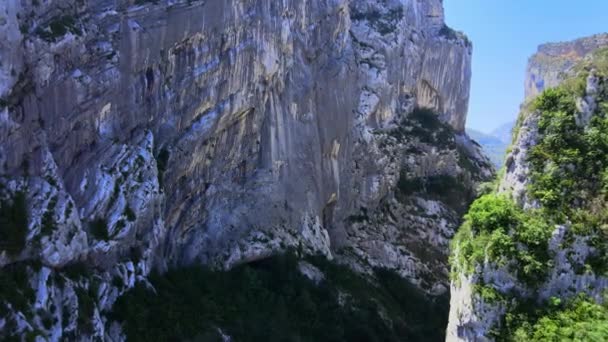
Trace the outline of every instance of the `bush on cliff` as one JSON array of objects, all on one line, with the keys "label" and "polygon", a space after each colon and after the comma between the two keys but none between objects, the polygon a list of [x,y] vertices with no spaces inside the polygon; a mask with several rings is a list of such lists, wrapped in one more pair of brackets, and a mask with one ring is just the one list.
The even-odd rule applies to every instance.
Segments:
[{"label": "bush on cliff", "polygon": [[530,193],[534,198],[538,199],[543,206],[554,214],[569,215],[571,208],[584,207],[589,200],[597,197],[602,189],[602,175],[608,166],[608,121],[601,113],[593,117],[587,127],[577,126],[576,119],[577,111],[575,96],[562,88],[546,90],[535,102],[535,108],[541,112],[539,123],[539,141],[531,150],[529,158],[531,169]]},{"label": "bush on cliff", "polygon": [[463,224],[452,243],[453,253],[451,259],[453,277],[462,272],[470,275],[475,271],[475,267],[487,261],[498,266],[504,266],[509,265],[511,270],[516,274],[520,281],[532,286],[540,285],[546,275],[547,269],[551,264],[551,258],[548,248],[548,241],[554,229],[543,217],[543,212],[533,211],[524,212],[510,199],[503,195],[489,194],[481,197],[472,204]]},{"label": "bush on cliff", "polygon": [[24,192],[18,192],[9,200],[0,200],[0,249],[5,251],[11,255],[18,255],[25,247],[28,229],[28,213],[27,209],[26,196]]},{"label": "bush on cliff", "polygon": [[[471,207],[460,230],[453,241],[451,258],[453,279],[459,280],[461,275],[481,272],[480,266],[487,264],[504,267],[519,280],[520,284],[513,289],[497,291],[504,288],[481,276],[474,285],[478,295],[490,302],[497,301],[506,312],[500,325],[495,326],[490,334],[499,341],[608,341],[608,307],[594,298],[581,296],[568,300],[575,292],[585,292],[574,278],[571,287],[564,294],[563,303],[559,300],[543,300],[547,276],[554,268],[553,262],[563,262],[549,251],[549,243],[558,226],[565,227],[565,234],[558,249],[566,249],[576,242],[576,247],[565,255],[575,273],[599,277],[608,275],[608,90],[605,84],[608,71],[608,49],[600,60],[585,61],[582,66],[576,66],[580,75],[568,80],[559,87],[547,90],[525,107],[527,112],[538,117],[538,136],[535,145],[528,152],[529,173],[528,186],[529,204],[539,209],[524,209],[498,194],[490,194],[479,199]],[[577,102],[584,95],[588,77],[592,70],[601,77],[595,96],[597,108],[587,123],[581,125],[581,115]],[[577,250],[589,250],[585,259],[576,258]]]},{"label": "bush on cliff", "polygon": [[591,299],[583,295],[580,295],[566,305],[559,305],[560,301],[555,301],[558,305],[549,305],[547,310],[538,318],[534,319],[532,323],[526,322],[516,329],[513,334],[513,340],[518,341],[529,341],[533,342],[550,341],[605,341],[608,336],[608,306],[605,304],[597,304]]}]

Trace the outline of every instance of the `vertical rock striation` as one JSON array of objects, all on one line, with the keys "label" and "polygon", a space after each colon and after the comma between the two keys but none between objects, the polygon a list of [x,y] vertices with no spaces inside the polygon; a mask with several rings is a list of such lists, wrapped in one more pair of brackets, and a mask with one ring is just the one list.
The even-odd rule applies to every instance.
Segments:
[{"label": "vertical rock striation", "polygon": [[599,48],[608,46],[608,34],[604,33],[582,38],[569,42],[551,43],[540,45],[536,54],[531,57],[528,62],[525,84],[525,98],[528,99],[538,96],[544,90],[559,85],[564,78],[574,66]]},{"label": "vertical rock striation", "polygon": [[[432,293],[444,293],[447,283],[446,249],[464,205],[472,198],[474,185],[492,175],[487,161],[464,133],[470,81],[471,44],[464,36],[445,27],[441,1],[324,0],[320,1],[78,1],[70,0],[34,1],[7,0],[0,3],[0,187],[4,207],[15,204],[24,193],[28,230],[13,238],[0,255],[0,264],[27,273],[27,286],[39,292],[32,315],[13,306],[0,322],[5,334],[37,332],[52,339],[68,336],[120,337],[120,329],[104,316],[119,295],[155,268],[161,269],[199,263],[225,268],[263,258],[292,247],[309,254],[321,254],[341,260],[364,272],[373,267],[391,267]],[[461,182],[466,196],[426,191],[427,182],[443,180]],[[396,196],[397,184],[407,185],[409,179],[423,185]],[[417,107],[431,108],[437,115],[412,117]],[[54,324],[43,324],[42,319],[50,315]]]}]

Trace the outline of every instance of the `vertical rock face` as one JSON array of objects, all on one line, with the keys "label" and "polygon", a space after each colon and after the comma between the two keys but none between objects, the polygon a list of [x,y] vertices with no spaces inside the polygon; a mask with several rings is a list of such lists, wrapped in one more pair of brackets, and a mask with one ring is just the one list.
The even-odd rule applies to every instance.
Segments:
[{"label": "vertical rock face", "polygon": [[525,83],[525,97],[528,99],[538,96],[543,90],[558,86],[573,66],[574,66],[595,50],[608,46],[608,34],[599,34],[594,36],[578,39],[570,42],[550,43],[539,46],[537,53],[530,58],[528,64]]},{"label": "vertical rock face", "polygon": [[[608,47],[608,34],[600,34],[582,38],[570,42],[550,43],[539,46],[538,51],[529,61],[526,76],[526,101],[531,101],[545,90],[559,86],[566,80],[575,76],[578,71],[574,70],[575,66],[580,65],[586,60],[593,59],[593,54],[597,51]],[[521,206],[528,207],[539,206],[526,195],[526,188],[530,181],[529,172],[528,154],[531,147],[535,146],[538,140],[538,125],[539,115],[524,105],[523,111],[520,115],[520,121],[518,129],[519,133],[514,142],[511,150],[506,159],[506,171],[500,184],[500,191],[510,193]],[[593,102],[597,95],[597,84],[585,85],[584,94],[579,102],[586,108],[579,108],[582,115],[588,117],[597,109]],[[595,83],[598,79],[590,78],[586,83]]]},{"label": "vertical rock face", "polygon": [[[51,326],[41,324],[40,315],[26,316],[13,306],[12,313],[0,322],[8,333],[41,331],[56,337],[83,333],[83,321],[88,336],[119,336],[119,329],[103,316],[119,294],[138,280],[144,281],[150,269],[202,263],[226,268],[268,256],[290,247],[338,258],[364,271],[373,267],[389,267],[412,279],[429,292],[444,292],[447,280],[446,247],[474,185],[492,175],[488,162],[464,133],[470,81],[471,45],[465,37],[445,27],[441,0],[205,1],[7,1],[0,2],[0,184],[5,208],[23,202],[28,231],[14,234],[0,256],[1,266],[17,267],[28,275],[29,286],[43,292],[35,302],[39,311],[56,318]],[[447,179],[461,182],[466,196],[425,191],[428,184]],[[407,188],[410,180],[419,185],[395,196],[397,183]],[[411,115],[418,106],[432,109],[436,114]],[[94,302],[76,314],[73,306],[82,307],[85,294]],[[86,273],[65,271],[82,264]]]},{"label": "vertical rock face", "polygon": [[[506,159],[504,172],[494,192],[492,206],[480,204],[476,212],[471,211],[453,245],[452,266],[451,304],[447,340],[454,341],[530,340],[568,340],[571,333],[559,328],[551,332],[542,324],[558,324],[564,312],[572,316],[571,326],[588,323],[585,318],[567,312],[583,298],[589,306],[604,302],[603,295],[608,287],[605,270],[607,250],[600,227],[605,227],[605,199],[601,189],[607,185],[601,176],[606,168],[606,140],[594,138],[596,134],[605,134],[608,68],[606,62],[608,56],[604,48],[608,42],[606,35],[599,35],[566,43],[541,45],[538,54],[530,59],[526,84],[526,100],[516,126],[514,142]],[[513,220],[497,220],[483,228],[479,227],[489,221],[470,216],[490,212],[495,208],[510,211]],[[606,333],[585,331],[576,336],[581,339],[606,339]],[[576,155],[577,161],[568,158]],[[541,81],[532,85],[531,80]]]}]

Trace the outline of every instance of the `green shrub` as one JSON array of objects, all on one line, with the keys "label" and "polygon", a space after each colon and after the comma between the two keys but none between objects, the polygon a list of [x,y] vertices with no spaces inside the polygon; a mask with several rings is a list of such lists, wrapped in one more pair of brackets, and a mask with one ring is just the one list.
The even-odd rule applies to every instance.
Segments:
[{"label": "green shrub", "polygon": [[[510,260],[517,252],[515,242],[512,237],[508,235],[506,231],[502,227],[493,231],[489,236],[487,240],[487,255],[492,261],[500,266],[506,265]],[[476,260],[478,262],[480,262],[482,256],[478,256]],[[482,239],[483,242],[486,239]]]},{"label": "green shrub", "polygon": [[0,248],[13,256],[20,254],[23,250],[25,248],[28,230],[28,213],[25,192],[21,191],[14,194],[12,200],[0,200]]},{"label": "green shrub", "polygon": [[81,35],[83,33],[78,26],[74,17],[70,15],[64,15],[66,16],[57,17],[53,18],[48,24],[48,28],[38,27],[35,32],[39,36],[43,39],[49,42],[54,42],[54,41],[70,32],[77,35]]},{"label": "green shrub", "polygon": [[29,278],[27,270],[27,264],[23,263],[17,263],[5,267],[0,270],[0,317],[4,317],[8,310],[7,304],[10,304],[14,310],[21,311],[22,313],[26,313],[28,308],[35,298],[35,293],[29,283]]},{"label": "green shrub", "polygon": [[473,203],[465,217],[469,222],[474,232],[491,232],[497,229],[502,228],[508,230],[518,223],[520,211],[512,200],[508,199],[506,196],[490,194],[481,197]]},{"label": "green shrub", "polygon": [[78,299],[78,313],[77,322],[79,331],[84,334],[91,334],[94,330],[93,322],[92,321],[94,313],[95,307],[95,294],[81,288],[74,288]]},{"label": "green shrub", "polygon": [[452,147],[456,148],[454,138],[454,133],[450,126],[441,121],[438,114],[431,109],[418,107],[414,109],[412,113],[408,117],[414,125],[412,129],[408,134],[410,134],[418,137],[421,142],[429,144]]},{"label": "green shrub", "polygon": [[554,228],[551,224],[548,223],[542,211],[530,211],[525,214],[514,233],[516,240],[526,245],[529,250],[539,254],[546,253],[548,248],[548,242],[552,235]]},{"label": "green shrub", "polygon": [[458,33],[454,30],[452,29],[448,26],[444,24],[440,30],[439,33],[440,35],[452,40],[458,38]]},{"label": "green shrub", "polygon": [[56,222],[54,216],[55,209],[58,201],[57,196],[54,196],[49,202],[49,204],[41,220],[41,233],[44,235],[51,235],[56,228]]},{"label": "green shrub", "polygon": [[87,278],[92,275],[90,269],[85,262],[77,262],[66,265],[62,270],[63,274],[67,277],[73,280],[80,280],[84,278]]},{"label": "green shrub", "polygon": [[129,222],[134,222],[136,219],[137,218],[135,213],[127,203],[127,205],[125,209],[125,214]]},{"label": "green shrub", "polygon": [[163,177],[168,165],[167,166],[170,156],[168,149],[164,148],[162,148],[159,153],[156,159],[157,163],[157,167],[158,179],[159,187],[162,188],[163,186]]},{"label": "green shrub", "polygon": [[421,126],[430,131],[435,131],[440,130],[444,128],[444,124],[439,120],[438,114],[433,111],[433,110],[429,108],[418,107],[413,110],[413,112],[408,116],[413,120],[420,124]]},{"label": "green shrub", "polygon": [[[561,87],[551,88],[546,90],[534,100],[532,107],[535,110],[543,112],[560,112],[569,113],[576,110],[575,97]],[[539,127],[542,131],[544,126],[546,127],[548,123],[545,116],[545,120],[541,120]]]},{"label": "green shrub", "polygon": [[[608,258],[605,257],[608,247],[604,239],[594,238],[605,236],[601,228],[608,224],[608,216],[605,211],[608,185],[608,120],[603,112],[595,113],[588,126],[583,128],[576,125],[575,118],[577,114],[575,99],[577,95],[570,85],[546,91],[534,102],[535,108],[540,111],[539,131],[540,138],[536,146],[532,148],[529,158],[531,170],[530,194],[543,205],[545,222],[568,223],[573,227],[566,241],[573,241],[573,235],[590,236],[592,245],[597,252],[592,254],[586,262],[593,271],[603,274],[608,270]],[[539,228],[528,232],[537,232],[527,238],[523,236],[530,248],[534,248],[533,240],[539,241],[543,238],[547,240],[546,228]],[[535,253],[538,259],[542,255],[539,251],[544,250],[546,246],[536,244]],[[528,265],[531,274],[540,265],[533,263]],[[543,223],[539,220],[532,225],[538,227]]]},{"label": "green shrub", "polygon": [[514,336],[514,340],[520,341],[608,341],[608,306],[597,304],[592,300],[582,295],[571,301],[566,307],[550,307],[542,316],[531,323],[523,324],[515,330]]},{"label": "green shrub", "polygon": [[474,289],[486,303],[505,303],[506,301],[505,296],[492,287],[487,285],[476,285]]},{"label": "green shrub", "polygon": [[472,46],[472,42],[468,39],[468,37],[461,32],[456,31],[448,26],[444,24],[439,31],[439,35],[444,37],[449,40],[454,40],[462,38],[466,45],[468,46]]},{"label": "green shrub", "polygon": [[465,222],[460,229],[452,243],[452,252],[451,261],[453,277],[462,272],[469,274],[473,273],[477,265],[483,264],[486,260],[499,266],[505,266],[509,265],[520,281],[534,288],[543,283],[553,259],[548,250],[548,242],[554,229],[552,225],[548,223],[542,211],[532,211],[524,212],[509,198],[503,195],[489,194],[481,197],[472,204],[465,218]]},{"label": "green shrub", "polygon": [[423,182],[422,178],[409,178],[406,172],[402,170],[400,174],[400,177],[397,183],[397,197],[402,199],[408,196],[410,196],[423,189]]},{"label": "green shrub", "polygon": [[93,237],[98,240],[108,241],[109,239],[108,225],[106,220],[102,218],[97,218],[90,222],[90,231]]},{"label": "green shrub", "polygon": [[456,177],[449,175],[435,175],[424,177],[408,178],[407,173],[402,170],[399,179],[397,183],[396,196],[398,200],[403,201],[409,196],[415,195],[429,199],[442,201],[447,205],[458,212],[464,212],[470,202],[475,196],[474,191],[469,188],[466,181],[460,177]]},{"label": "green shrub", "polygon": [[587,82],[588,73],[583,73],[575,77],[571,78],[564,81],[561,86],[566,92],[573,94],[577,96],[581,97],[585,95]]},{"label": "green shrub", "polygon": [[416,137],[423,143],[438,145],[456,148],[455,143],[453,130],[450,126],[442,122],[439,118],[439,114],[435,113],[432,109],[417,107],[405,118],[404,118],[399,126],[391,130],[389,134],[399,141],[410,140],[406,138],[411,136]]}]

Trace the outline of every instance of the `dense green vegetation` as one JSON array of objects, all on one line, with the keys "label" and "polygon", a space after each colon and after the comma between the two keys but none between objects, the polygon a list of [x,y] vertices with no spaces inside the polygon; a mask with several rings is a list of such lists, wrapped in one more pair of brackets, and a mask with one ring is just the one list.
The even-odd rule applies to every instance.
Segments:
[{"label": "dense green vegetation", "polygon": [[417,136],[421,142],[441,146],[451,147],[455,145],[454,137],[454,133],[450,126],[440,121],[438,114],[427,108],[416,108],[409,116],[407,119],[413,124],[410,131],[402,132],[403,134]]},{"label": "dense green vegetation", "polygon": [[575,118],[577,113],[575,96],[562,88],[548,90],[535,101],[535,108],[542,112],[539,124],[539,132],[542,138],[532,150],[529,158],[532,169],[532,175],[531,194],[541,202],[543,206],[554,213],[569,214],[572,208],[587,207],[588,202],[596,198],[603,189],[603,177],[608,169],[608,119],[603,115],[594,115],[588,127],[582,127],[576,124]]},{"label": "dense green vegetation", "polygon": [[501,328],[495,332],[497,341],[523,341],[540,342],[553,341],[557,342],[566,341],[605,341],[608,336],[608,307],[605,303],[600,305],[583,293],[570,300],[566,301],[554,297],[544,303],[522,302],[507,313]]},{"label": "dense green vegetation", "polygon": [[465,43],[468,46],[472,46],[472,43],[464,33],[455,30],[444,24],[439,31],[439,34],[449,40],[453,40],[462,39]]},{"label": "dense green vegetation", "polygon": [[[570,226],[560,248],[567,248],[577,238],[591,247],[591,254],[582,264],[570,260],[577,273],[592,272],[597,275],[606,275],[608,269],[608,94],[602,84],[597,95],[598,107],[588,124],[582,126],[576,101],[584,94],[587,78],[591,69],[600,77],[608,77],[608,49],[597,53],[594,59],[586,60],[575,68],[577,76],[566,80],[561,87],[547,90],[524,108],[528,115],[538,115],[539,138],[528,154],[530,169],[528,192],[530,199],[540,204],[540,208],[523,210],[508,197],[494,193],[481,197],[471,206],[463,224],[453,242],[451,259],[453,276],[478,272],[477,266],[486,263],[507,268],[532,294],[514,292],[501,293],[491,284],[479,283],[475,288],[478,294],[487,301],[502,305],[507,310],[503,322],[493,333],[496,340],[515,341],[603,341],[608,339],[608,308],[583,295],[573,299],[540,301],[536,291],[545,281],[554,261],[548,244],[556,225]],[[518,121],[518,127],[523,119],[523,114]]]},{"label": "dense green vegetation", "polygon": [[15,193],[12,199],[4,199],[0,200],[0,249],[3,250],[12,255],[18,255],[25,247],[28,229],[28,213],[27,209],[26,196],[25,192],[20,191],[20,192]]},{"label": "dense green vegetation", "polygon": [[24,263],[18,263],[16,264],[8,265],[0,270],[0,318],[4,318],[6,314],[12,311],[8,308],[7,304],[10,304],[13,309],[24,312],[28,309],[29,305],[35,298],[35,294],[28,281],[27,265]]},{"label": "dense green vegetation", "polygon": [[409,196],[416,194],[419,196],[435,200],[440,200],[459,212],[464,212],[467,206],[470,202],[470,199],[474,197],[474,193],[462,178],[448,175],[436,175],[424,177],[409,178],[406,173],[402,171],[398,181],[396,195],[399,200],[403,200]]},{"label": "dense green vegetation", "polygon": [[552,226],[542,219],[541,213],[535,211],[527,212],[523,211],[509,198],[503,195],[487,194],[474,202],[465,216],[465,221],[453,242],[453,249],[458,249],[452,256],[451,262],[454,274],[462,272],[469,274],[473,273],[476,265],[481,264],[487,259],[498,266],[509,266],[510,270],[517,275],[518,279],[530,286],[537,286],[543,281],[551,262],[547,244],[553,230]]},{"label": "dense green vegetation", "polygon": [[237,341],[439,341],[444,339],[444,332],[447,321],[447,298],[432,300],[394,273],[386,270],[376,270],[374,283],[344,266],[332,263],[320,256],[307,260],[322,271],[327,278],[317,285],[298,271],[298,260],[292,253],[237,267],[229,272],[213,271],[197,267],[171,271],[163,275],[152,275],[150,281],[156,291],[140,283],[117,302],[113,310],[113,317],[123,323],[129,341],[164,341],[193,339],[207,341],[219,340],[218,328]]},{"label": "dense green vegetation", "polygon": [[[565,306],[556,305],[556,309],[537,319],[535,324],[524,324],[514,332],[514,339],[520,341],[563,341],[567,340],[572,341],[605,341],[608,334],[608,306],[604,305],[599,305],[592,300],[584,296],[580,296]],[[559,303],[559,299],[555,302]]]},{"label": "dense green vegetation", "polygon": [[[428,108],[416,108],[400,125],[388,132],[391,137],[402,143],[406,143],[414,141],[452,151],[458,158],[458,163],[461,168],[466,171],[456,175],[439,173],[423,176],[409,174],[406,169],[401,170],[397,186],[396,196],[398,200],[403,201],[413,195],[443,202],[458,212],[464,213],[475,195],[470,180],[477,177],[480,167],[472,161],[467,151],[457,143],[453,129],[447,124],[441,121],[437,113]],[[420,154],[424,153],[416,147],[410,147],[407,153]]]},{"label": "dense green vegetation", "polygon": [[413,137],[417,138],[420,142],[443,147],[455,147],[454,133],[450,126],[440,121],[438,114],[427,108],[415,108],[398,126],[388,132],[388,134],[400,142],[407,142]]},{"label": "dense green vegetation", "polygon": [[[543,270],[551,266],[547,248],[547,242],[556,224],[572,224],[572,234],[593,236],[591,243],[599,251],[589,263],[596,271],[606,265],[604,237],[607,232],[608,214],[606,200],[608,185],[608,119],[606,115],[607,103],[601,102],[598,110],[586,127],[576,124],[578,112],[575,99],[580,95],[571,84],[581,84],[580,80],[587,77],[589,73],[583,73],[561,87],[545,91],[530,106],[530,110],[539,114],[539,140],[528,155],[531,169],[529,194],[542,205],[542,209],[523,211],[507,198],[492,194],[481,198],[472,205],[460,232],[454,241],[454,248],[459,250],[453,261],[454,267],[472,272],[474,265],[482,262],[487,255],[489,261],[502,265],[512,261],[520,280],[537,283],[543,280]],[[600,93],[598,98],[607,99],[607,94]]]},{"label": "dense green vegetation", "polygon": [[529,158],[531,169],[531,183],[529,189],[530,195],[541,203],[543,208],[543,216],[561,224],[567,223],[571,225],[570,240],[576,235],[591,237],[590,245],[596,249],[596,253],[590,257],[582,267],[591,269],[598,274],[605,274],[608,269],[607,245],[608,229],[608,116],[608,94],[599,93],[599,108],[586,126],[577,125],[576,95],[569,86],[545,91],[533,104],[533,108],[541,113],[539,124],[539,132],[541,136],[536,146],[532,148]]}]

